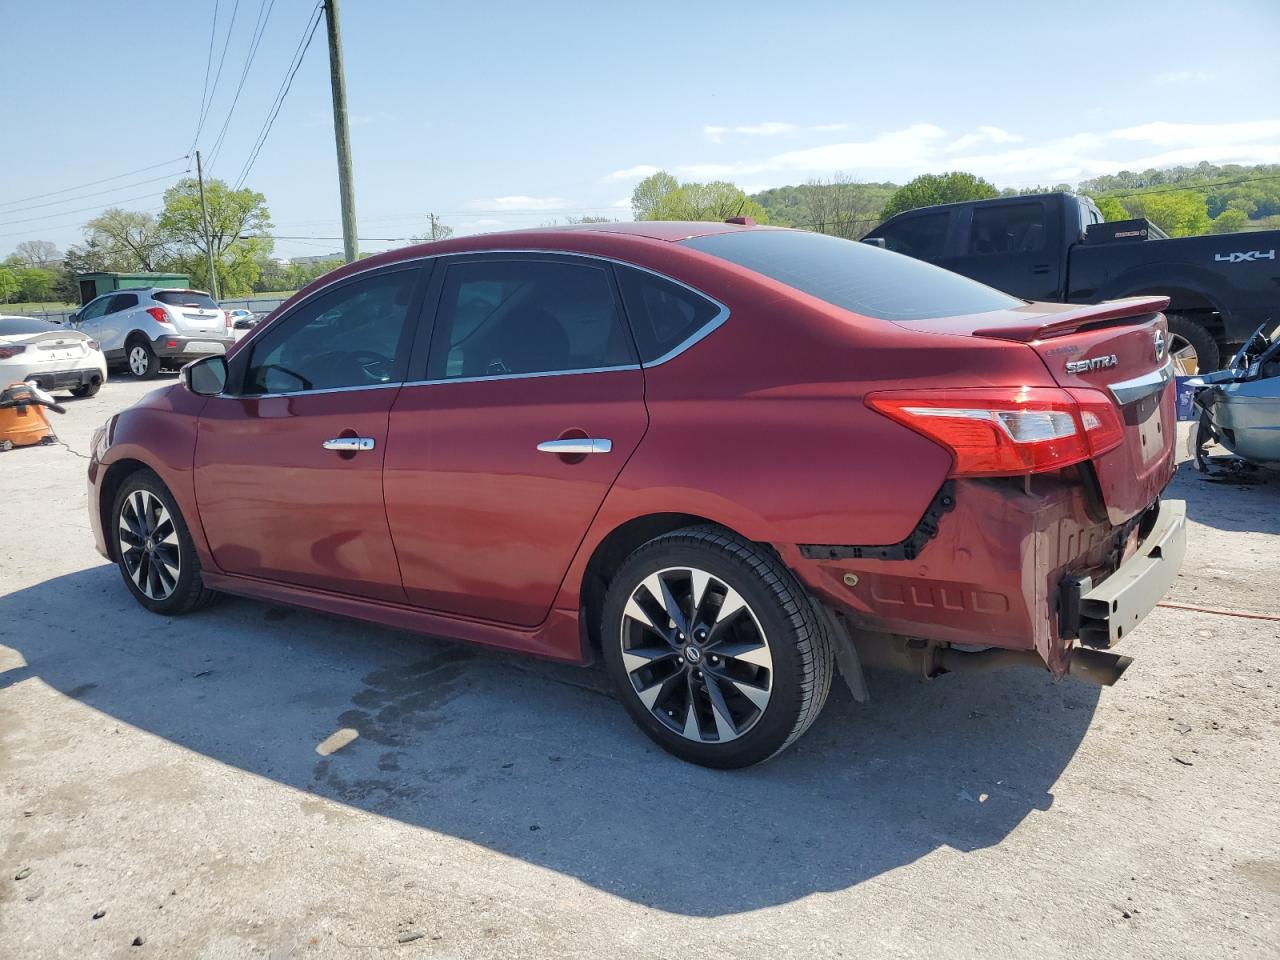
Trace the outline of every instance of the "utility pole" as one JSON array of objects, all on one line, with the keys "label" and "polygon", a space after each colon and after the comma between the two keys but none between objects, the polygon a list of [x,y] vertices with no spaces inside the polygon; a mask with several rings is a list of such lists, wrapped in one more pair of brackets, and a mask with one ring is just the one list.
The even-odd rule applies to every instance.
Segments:
[{"label": "utility pole", "polygon": [[212,297],[216,302],[219,298],[218,285],[214,264],[215,262],[210,239],[208,214],[203,179],[201,154],[197,149],[196,154],[199,191],[202,214],[204,242],[205,243]]},{"label": "utility pole", "polygon": [[328,38],[333,108],[345,258],[347,262],[354,262],[358,256],[358,247],[347,106],[338,12],[338,0],[324,0]]}]

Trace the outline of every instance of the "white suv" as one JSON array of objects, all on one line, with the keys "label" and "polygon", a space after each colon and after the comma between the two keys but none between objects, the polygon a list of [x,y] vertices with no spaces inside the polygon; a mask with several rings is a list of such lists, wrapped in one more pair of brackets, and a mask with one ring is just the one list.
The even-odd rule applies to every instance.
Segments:
[{"label": "white suv", "polygon": [[151,379],[164,367],[176,367],[203,356],[224,353],[235,341],[229,317],[207,293],[186,289],[144,288],[117,291],[103,295],[89,302],[69,318],[73,326],[99,342],[108,362],[124,366],[137,378]]}]

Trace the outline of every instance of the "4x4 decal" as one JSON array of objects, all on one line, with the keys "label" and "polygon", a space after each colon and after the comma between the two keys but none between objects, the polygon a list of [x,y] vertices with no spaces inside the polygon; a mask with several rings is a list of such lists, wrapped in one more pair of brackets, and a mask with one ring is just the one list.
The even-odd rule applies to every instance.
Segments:
[{"label": "4x4 decal", "polygon": [[1215,254],[1214,261],[1233,263],[1251,262],[1266,259],[1274,261],[1276,257],[1276,251],[1273,249],[1265,251],[1234,252],[1229,254]]}]

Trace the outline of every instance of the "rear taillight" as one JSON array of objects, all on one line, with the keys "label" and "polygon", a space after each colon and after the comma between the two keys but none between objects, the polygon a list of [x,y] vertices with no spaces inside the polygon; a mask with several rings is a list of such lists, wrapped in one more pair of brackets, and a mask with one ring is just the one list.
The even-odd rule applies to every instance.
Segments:
[{"label": "rear taillight", "polygon": [[160,307],[150,307],[145,310],[157,323],[170,326],[173,326],[173,323],[165,309]]},{"label": "rear taillight", "polygon": [[88,349],[94,351],[100,350],[100,346],[99,342],[95,340],[89,339],[85,344]]},{"label": "rear taillight", "polygon": [[0,360],[7,360],[22,353],[26,350],[26,346],[0,346]]},{"label": "rear taillight", "polygon": [[1118,409],[1102,391],[1031,387],[884,392],[868,395],[866,402],[872,408],[951,450],[954,460],[951,476],[1005,476],[1050,471],[1089,459],[1115,447],[1124,437]]}]

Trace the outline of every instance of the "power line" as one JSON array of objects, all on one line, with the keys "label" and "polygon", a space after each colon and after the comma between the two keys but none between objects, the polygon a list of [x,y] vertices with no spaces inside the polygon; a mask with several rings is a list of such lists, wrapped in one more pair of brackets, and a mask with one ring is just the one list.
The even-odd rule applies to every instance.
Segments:
[{"label": "power line", "polygon": [[212,55],[217,25],[219,5],[219,0],[214,0],[213,21],[211,26],[200,106],[198,112],[198,122],[191,146],[188,151],[189,154],[194,150],[202,130],[207,111],[208,82],[212,59]]},{"label": "power line", "polygon": [[[39,217],[0,222],[0,226],[8,226],[18,224],[37,222],[48,219],[48,215]],[[54,216],[61,216],[102,209],[101,204],[75,210],[60,211]],[[118,201],[120,204],[163,196],[164,192],[160,192],[128,198]]]},{"label": "power line", "polygon": [[[2,211],[3,215],[7,215],[52,206],[57,206],[71,202],[75,202],[92,197],[100,196],[164,180],[172,179],[173,174],[165,174],[159,176],[118,186],[104,190],[66,198],[61,200],[47,202],[26,207],[20,207]],[[53,215],[62,215],[59,211]]]},{"label": "power line", "polygon": [[[234,26],[240,0],[235,0],[225,37],[217,69],[214,76],[214,80],[209,92],[209,96],[204,115],[201,119],[197,132],[196,140],[199,140],[199,131],[203,128],[203,124],[212,106],[220,79]],[[197,145],[193,142],[192,149]]]},{"label": "power line", "polygon": [[[121,174],[54,191],[6,201],[0,201],[0,207],[75,191],[103,183],[128,177],[190,159],[186,154],[180,157],[154,164]],[[14,211],[0,211],[0,215],[5,213]]]},{"label": "power line", "polygon": [[[36,228],[26,228],[6,234],[0,234],[0,239],[21,236],[29,239],[32,232],[40,231],[45,232],[75,227],[83,227],[83,220],[47,225]],[[163,208],[153,207],[148,209],[134,212],[145,213],[156,213]]]},{"label": "power line", "polygon": [[235,182],[233,189],[239,189],[247,179],[291,88],[292,81],[303,61],[322,16],[322,5],[318,2],[300,40],[290,67],[252,149]]},{"label": "power line", "polygon": [[219,154],[233,114],[265,31],[275,0],[261,0],[258,17],[251,39],[249,49],[232,102],[222,126],[211,150],[208,165],[211,169]]}]

